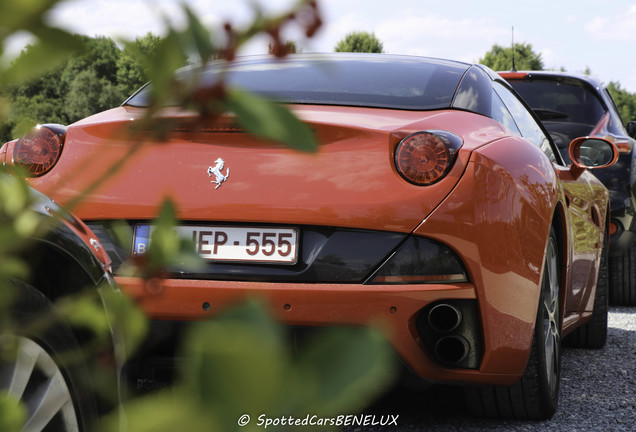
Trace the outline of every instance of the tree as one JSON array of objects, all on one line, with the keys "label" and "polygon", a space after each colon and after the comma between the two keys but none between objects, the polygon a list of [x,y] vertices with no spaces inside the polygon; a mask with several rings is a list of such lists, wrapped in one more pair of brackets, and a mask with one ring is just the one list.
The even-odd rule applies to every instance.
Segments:
[{"label": "tree", "polygon": [[383,53],[383,45],[373,33],[363,32],[351,32],[345,36],[345,38],[338,42],[338,43],[334,49],[335,52],[352,52],[375,53]]},{"label": "tree", "polygon": [[[544,67],[541,55],[534,52],[531,45],[527,44],[516,43],[514,46],[514,68],[517,70],[543,70]],[[513,48],[505,48],[495,44],[485,55],[479,62],[480,63],[496,71],[505,71],[513,69]]]},{"label": "tree", "polygon": [[[147,59],[155,55],[160,44],[161,38],[148,32],[144,37],[138,37],[133,41],[126,43],[120,54],[117,64],[117,85],[122,93],[127,96],[131,94],[145,83],[149,81],[149,75]],[[185,65],[187,60],[184,55],[183,60],[183,65]]]},{"label": "tree", "polygon": [[612,81],[608,85],[608,89],[617,107],[622,120],[625,125],[630,121],[636,120],[636,94],[628,92],[627,90],[622,89],[620,83]]},{"label": "tree", "polygon": [[123,93],[119,90],[116,84],[103,77],[98,77],[97,71],[93,69],[85,69],[78,73],[70,83],[68,92],[65,98],[64,111],[69,122],[73,122],[96,113],[116,106],[120,104],[124,97]]},{"label": "tree", "polygon": [[105,37],[99,37],[93,38],[86,36],[79,36],[83,41],[86,48],[81,56],[74,56],[69,59],[64,68],[61,78],[64,85],[68,86],[79,72],[89,69],[94,70],[98,78],[103,78],[113,83],[116,82],[117,66],[117,62],[120,55],[120,50],[112,39]]},{"label": "tree", "polygon": [[[148,65],[147,59],[155,54],[162,38],[150,34],[125,44],[123,49],[118,48],[112,39],[105,37],[90,38],[86,36],[76,36],[84,45],[82,52],[61,62],[40,75],[9,88],[6,92],[10,107],[10,113],[0,125],[0,143],[20,136],[37,123],[55,123],[68,124],[103,110],[117,106],[129,95],[149,80]],[[37,56],[37,47],[30,45],[23,50],[17,61]],[[180,65],[186,65],[186,56],[180,59]]]}]

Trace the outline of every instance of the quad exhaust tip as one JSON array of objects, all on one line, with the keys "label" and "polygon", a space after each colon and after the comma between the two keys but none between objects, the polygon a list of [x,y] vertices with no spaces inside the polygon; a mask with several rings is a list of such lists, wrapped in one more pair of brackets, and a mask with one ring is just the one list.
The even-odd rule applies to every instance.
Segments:
[{"label": "quad exhaust tip", "polygon": [[417,317],[416,326],[423,343],[432,359],[447,367],[470,369],[478,369],[482,358],[482,344],[478,305],[475,299],[448,299],[425,306]]},{"label": "quad exhaust tip", "polygon": [[440,333],[449,333],[457,329],[462,324],[462,313],[460,309],[453,305],[445,303],[442,303],[432,307],[428,314],[428,321],[430,326],[436,331]]},{"label": "quad exhaust tip", "polygon": [[458,364],[465,360],[470,351],[470,344],[464,337],[455,335],[451,336],[446,336],[438,340],[435,346],[435,354],[440,361],[450,364]]}]

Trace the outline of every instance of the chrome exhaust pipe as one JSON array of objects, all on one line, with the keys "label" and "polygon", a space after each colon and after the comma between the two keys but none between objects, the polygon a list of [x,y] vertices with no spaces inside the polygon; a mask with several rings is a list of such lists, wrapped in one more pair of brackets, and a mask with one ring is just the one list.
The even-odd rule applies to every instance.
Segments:
[{"label": "chrome exhaust pipe", "polygon": [[466,359],[470,351],[470,344],[463,336],[445,336],[437,341],[435,345],[435,355],[443,363],[454,365],[459,363]]},{"label": "chrome exhaust pipe", "polygon": [[442,303],[432,307],[428,314],[428,321],[431,328],[440,333],[448,333],[453,331],[459,327],[462,321],[462,313],[460,309],[450,304]]}]

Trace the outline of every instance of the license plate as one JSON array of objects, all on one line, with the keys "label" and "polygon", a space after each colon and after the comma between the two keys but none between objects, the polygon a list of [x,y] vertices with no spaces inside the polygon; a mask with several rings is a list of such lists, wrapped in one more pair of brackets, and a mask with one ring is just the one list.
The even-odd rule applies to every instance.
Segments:
[{"label": "license plate", "polygon": [[[292,264],[296,264],[298,251],[298,230],[294,228],[244,227],[214,226],[179,226],[175,228],[181,237],[192,239],[198,254],[204,259],[216,261]],[[150,243],[151,233],[153,229],[152,225],[140,224],[135,227],[133,247],[133,255],[140,255],[146,252]]]}]

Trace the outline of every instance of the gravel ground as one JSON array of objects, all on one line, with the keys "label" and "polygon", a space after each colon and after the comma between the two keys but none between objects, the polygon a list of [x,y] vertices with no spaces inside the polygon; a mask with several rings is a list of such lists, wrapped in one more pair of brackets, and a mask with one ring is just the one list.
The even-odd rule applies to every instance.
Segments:
[{"label": "gravel ground", "polygon": [[636,308],[610,307],[608,339],[605,349],[597,350],[565,349],[563,356],[560,398],[558,411],[551,420],[540,422],[489,420],[469,417],[466,413],[461,392],[451,388],[432,388],[424,392],[415,392],[402,389],[396,389],[384,397],[373,407],[367,410],[365,414],[386,415],[399,415],[398,426],[385,427],[357,426],[345,431],[350,432],[391,432],[450,431],[590,431],[613,432],[636,431]]}]

